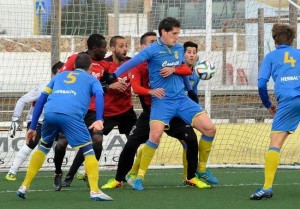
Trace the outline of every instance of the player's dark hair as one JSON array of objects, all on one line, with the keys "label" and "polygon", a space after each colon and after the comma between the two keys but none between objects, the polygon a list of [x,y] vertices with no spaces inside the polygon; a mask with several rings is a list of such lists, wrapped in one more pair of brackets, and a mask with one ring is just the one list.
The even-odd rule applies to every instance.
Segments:
[{"label": "player's dark hair", "polygon": [[152,36],[156,36],[158,35],[154,32],[147,32],[143,34],[140,39],[140,45],[145,44],[146,40],[147,37]]},{"label": "player's dark hair", "polygon": [[53,65],[51,71],[53,75],[56,75],[59,69],[63,67],[62,66],[65,64],[63,62],[59,61]]},{"label": "player's dark hair", "polygon": [[82,53],[78,54],[78,55],[75,60],[75,66],[76,70],[78,68],[85,69],[87,71],[89,68],[91,64],[91,59],[89,55]]},{"label": "player's dark hair", "polygon": [[167,17],[165,18],[160,22],[158,27],[159,35],[160,37],[162,34],[162,29],[163,29],[167,32],[171,31],[175,27],[180,28],[181,25],[179,20],[176,19],[172,17]]},{"label": "player's dark hair", "polygon": [[91,50],[95,47],[102,47],[105,40],[105,37],[99,34],[93,34],[91,35],[90,35],[87,41],[87,46],[89,50]]},{"label": "player's dark hair", "polygon": [[188,47],[192,47],[196,48],[196,51],[198,51],[198,44],[195,43],[191,41],[186,41],[188,42],[185,42],[183,46],[184,48],[184,52],[186,52],[187,48]]},{"label": "player's dark hair", "polygon": [[117,40],[120,39],[126,39],[122,36],[116,35],[118,36],[114,36],[110,39],[109,46],[111,47],[115,47],[117,43]]},{"label": "player's dark hair", "polygon": [[275,42],[275,44],[282,45],[291,45],[293,41],[295,38],[296,31],[294,27],[290,25],[284,24],[274,24],[272,28],[272,36]]}]

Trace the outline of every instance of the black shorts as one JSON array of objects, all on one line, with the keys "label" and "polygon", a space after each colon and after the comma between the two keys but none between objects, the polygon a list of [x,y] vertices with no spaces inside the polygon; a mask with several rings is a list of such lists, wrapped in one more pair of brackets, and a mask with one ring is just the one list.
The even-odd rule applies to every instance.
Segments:
[{"label": "black shorts", "polygon": [[137,120],[136,114],[133,109],[133,107],[127,111],[121,114],[115,116],[103,117],[104,121],[104,126],[103,133],[104,135],[108,135],[112,129],[116,126],[118,126],[119,132],[121,134],[129,135],[130,132],[132,128],[135,124]]},{"label": "black shorts", "polygon": [[139,141],[140,144],[146,143],[146,142],[149,138],[150,127],[149,125],[150,113],[148,112],[143,111],[140,115],[136,122],[136,123],[132,128],[129,134],[128,140],[132,140]]},{"label": "black shorts", "polygon": [[186,132],[187,131],[189,132],[190,130],[188,129],[193,129],[190,125],[186,124],[183,120],[177,117],[173,117],[170,122],[170,126],[169,130],[165,130],[165,133],[170,136],[174,138],[181,139],[182,139],[182,137]]},{"label": "black shorts", "polygon": [[[85,124],[87,128],[93,124],[96,120],[96,112],[91,110],[88,110],[84,119]],[[88,129],[91,136],[92,136],[93,130]]]}]

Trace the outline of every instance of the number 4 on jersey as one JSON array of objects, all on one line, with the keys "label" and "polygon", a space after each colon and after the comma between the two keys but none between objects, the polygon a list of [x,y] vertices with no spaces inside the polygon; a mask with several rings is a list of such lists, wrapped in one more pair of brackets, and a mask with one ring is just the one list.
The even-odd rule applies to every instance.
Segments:
[{"label": "number 4 on jersey", "polygon": [[284,57],[284,63],[290,63],[292,67],[295,67],[296,60],[292,57],[290,56],[289,58],[289,52],[285,52]]}]

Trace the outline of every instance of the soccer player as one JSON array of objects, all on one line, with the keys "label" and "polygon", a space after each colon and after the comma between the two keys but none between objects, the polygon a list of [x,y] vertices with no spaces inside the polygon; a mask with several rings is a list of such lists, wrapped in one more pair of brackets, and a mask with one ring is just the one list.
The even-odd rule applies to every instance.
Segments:
[{"label": "soccer player", "polygon": [[[23,110],[26,104],[32,104],[26,118],[27,125],[27,129],[29,128],[31,123],[34,106],[36,101],[39,97],[41,93],[45,88],[46,84],[37,84],[28,92],[20,98],[18,100],[15,107],[12,118],[12,123],[10,129],[10,137],[14,139],[16,131],[21,130],[20,126],[19,121],[22,115]],[[31,139],[26,143],[22,147],[18,152],[9,171],[5,177],[5,179],[9,181],[13,181],[17,180],[16,175],[19,168],[24,162],[28,157],[32,151],[38,144],[41,136],[41,128],[43,119],[43,115],[41,115],[36,129],[37,133],[35,141]],[[64,63],[60,61],[52,66],[52,70],[51,79],[63,65]]]},{"label": "soccer player", "polygon": [[[279,154],[282,147],[289,134],[293,133],[296,129],[300,121],[300,78],[300,55],[299,51],[291,46],[296,36],[295,28],[289,25],[283,24],[274,24],[272,28],[272,36],[275,43],[276,49],[268,54],[266,56],[262,62],[258,78],[258,91],[263,104],[268,110],[271,115],[274,115],[274,119],[272,125],[270,137],[270,143],[269,148],[265,155],[264,182],[263,187],[258,189],[249,198],[253,200],[260,200],[263,198],[271,198],[273,195],[272,187],[274,179],[280,160]],[[271,76],[273,80],[275,96],[277,101],[277,106],[271,102],[268,93],[267,84]]]},{"label": "soccer player", "polygon": [[[160,38],[149,46],[142,50],[134,57],[129,61],[125,63],[113,74],[109,74],[106,78],[110,82],[123,73],[143,62],[147,60],[150,79],[149,77],[151,89],[161,88],[164,89],[164,95],[162,98],[152,97],[152,103],[150,117],[150,130],[149,139],[144,146],[139,170],[136,178],[133,184],[133,188],[140,190],[144,189],[142,182],[149,165],[154,155],[155,151],[158,146],[162,134],[166,125],[169,125],[170,120],[176,116],[182,119],[202,133],[201,140],[206,141],[203,144],[203,154],[207,160],[209,155],[214,137],[216,132],[216,128],[205,111],[202,110],[201,106],[192,101],[185,93],[184,79],[180,76],[175,74],[176,70],[183,62],[184,58],[184,49],[181,45],[176,43],[179,37],[180,27],[180,22],[176,19],[171,17],[167,17],[160,22],[158,29]],[[172,67],[172,74],[166,74],[165,67]],[[204,173],[208,176],[209,175],[206,170]]]},{"label": "soccer player", "polygon": [[[120,76],[120,78],[110,85],[114,85],[120,83],[124,85],[117,89],[108,89],[105,94],[104,103],[104,117],[103,117],[105,126],[101,133],[97,133],[103,138],[102,134],[108,135],[112,129],[117,125],[120,133],[121,134],[125,134],[127,138],[130,131],[136,121],[136,115],[133,109],[131,90],[130,79],[129,73],[125,73]],[[125,38],[121,36],[115,36],[111,38],[109,45],[113,54],[105,59],[109,64],[109,68],[104,70],[112,74],[121,64],[130,59],[130,58],[126,56],[128,50],[127,46],[127,42]],[[82,164],[83,160],[77,157],[82,153],[78,153],[64,181],[63,186],[70,186],[71,182],[70,179],[74,179],[73,178],[80,165]]]},{"label": "soccer player", "polygon": [[54,77],[48,84],[44,91],[39,98],[33,113],[33,118],[29,129],[27,133],[26,140],[31,138],[35,139],[38,120],[44,106],[44,119],[41,134],[41,143],[33,154],[28,167],[25,179],[17,192],[17,196],[24,199],[26,192],[37,173],[42,166],[47,154],[51,148],[55,137],[59,131],[63,132],[69,143],[72,147],[77,148],[82,152],[85,158],[85,168],[88,176],[90,187],[90,198],[97,201],[112,200],[112,198],[100,191],[98,187],[99,170],[98,163],[95,157],[95,153],[93,149],[91,137],[84,123],[84,116],[88,109],[91,95],[95,95],[96,113],[96,121],[88,128],[100,132],[103,128],[102,114],[103,116],[103,90],[98,80],[89,74],[92,63],[90,56],[83,54],[79,54],[75,60],[75,71],[69,71],[63,72]]},{"label": "soccer player", "polygon": [[[86,54],[90,56],[92,61],[92,76],[99,80],[103,75],[109,68],[109,64],[104,58],[106,54],[107,50],[107,42],[105,39],[105,37],[99,34],[91,34],[87,40],[87,51],[71,55],[63,67],[63,71],[75,70],[74,66],[75,60],[79,54]],[[55,155],[54,159],[55,167],[54,186],[56,191],[60,191],[63,186],[69,186],[71,183],[78,169],[82,164],[84,160],[83,154],[79,151],[76,155],[68,173],[65,178],[62,184],[62,172],[61,168],[67,145],[67,140],[59,140],[55,148]],[[91,130],[89,130],[91,136],[93,141],[93,148],[95,152],[96,159],[99,160],[101,156],[102,148],[102,143],[103,139],[102,132]],[[92,96],[90,103],[90,105],[84,120],[87,127],[89,127],[92,123],[96,121],[95,100]],[[128,87],[125,84],[121,82],[116,82],[110,85],[103,83],[102,86],[105,92],[109,89],[113,89],[121,91]]]},{"label": "soccer player", "polygon": [[[147,141],[149,134],[150,127],[149,126],[149,121],[151,105],[151,95],[160,98],[162,98],[164,94],[164,90],[160,88],[151,90],[149,86],[149,80],[147,64],[146,62],[139,65],[135,68],[131,70],[132,77],[131,78],[132,87],[135,93],[139,95],[141,104],[143,108],[143,111],[139,117],[136,124],[132,129],[124,148],[121,153],[119,159],[116,177],[113,179],[109,179],[107,183],[100,188],[105,189],[109,189],[123,186],[121,182],[126,180],[130,185],[135,178],[139,164],[134,164],[133,168],[126,177],[126,175],[133,163],[134,156],[139,146]],[[197,165],[197,137],[192,128],[178,118],[173,118],[170,123],[170,129],[166,131],[167,134],[178,139],[183,139],[188,143],[184,145],[184,150],[188,147],[189,176],[187,178],[187,172],[184,172],[184,180],[189,179],[187,180],[188,184],[202,188],[209,188],[210,186],[202,182],[197,178],[195,176]],[[148,32],[141,36],[140,42],[142,49],[157,40],[157,36],[155,32]],[[185,168],[187,167],[186,156],[186,151],[185,150],[183,159]],[[189,68],[185,67],[185,71],[188,75],[191,72]],[[139,161],[138,157],[136,161]]]},{"label": "soccer player", "polygon": [[[198,51],[198,46],[195,42],[188,41],[183,44],[184,50],[185,63],[192,71],[192,75],[189,76],[190,84],[194,93],[197,94],[197,91],[198,93],[197,87],[200,81],[200,79],[193,67],[194,67],[194,65],[198,59],[197,53]],[[206,152],[207,147],[211,146],[209,141],[208,142],[202,138],[199,142],[198,148],[199,154],[199,160],[196,175],[200,178],[204,179],[210,184],[218,184],[219,182],[217,178],[212,175],[209,169],[208,170],[206,166],[207,164],[208,156]]]}]

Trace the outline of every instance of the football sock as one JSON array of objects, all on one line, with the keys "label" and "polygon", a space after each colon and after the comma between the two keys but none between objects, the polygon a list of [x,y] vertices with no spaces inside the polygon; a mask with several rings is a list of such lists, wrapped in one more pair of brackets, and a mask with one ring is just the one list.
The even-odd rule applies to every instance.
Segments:
[{"label": "football sock", "polygon": [[32,181],[35,177],[37,173],[42,166],[46,157],[46,153],[41,150],[37,149],[39,150],[34,151],[34,152],[28,166],[27,172],[24,180],[22,184],[28,188],[29,188]]},{"label": "football sock", "polygon": [[198,151],[199,149],[199,154],[198,171],[200,172],[204,172],[206,171],[206,167],[209,155],[211,150],[212,144],[214,137],[210,137],[203,135],[202,135],[200,140],[199,142]]},{"label": "football sock", "polygon": [[183,152],[182,156],[183,166],[183,177],[185,181],[187,178],[187,171],[188,165],[187,158],[186,154],[187,156],[187,146],[184,146],[183,144]]},{"label": "football sock", "polygon": [[55,173],[57,174],[61,174],[62,172],[61,168],[62,166],[63,161],[66,151],[65,147],[61,148],[60,147],[56,145],[55,148],[54,162],[55,166]]},{"label": "football sock", "polygon": [[264,184],[263,189],[269,189],[271,186],[272,188],[273,183],[277,168],[278,168],[280,157],[279,158],[280,149],[276,147],[270,147],[265,156],[265,168],[264,170],[265,180]]},{"label": "football sock", "polygon": [[135,174],[137,174],[139,169],[142,156],[142,150],[144,146],[143,145],[137,150],[137,154],[135,160],[131,169],[129,172],[129,174],[137,175]]},{"label": "football sock", "polygon": [[144,146],[142,150],[142,155],[141,159],[140,166],[138,173],[137,178],[139,178],[143,179],[146,173],[152,159],[158,146],[158,145],[153,143],[148,140]]},{"label": "football sock", "polygon": [[86,155],[85,158],[84,164],[86,173],[87,173],[89,183],[90,187],[90,190],[95,192],[99,192],[98,182],[99,176],[99,168],[97,158],[96,160],[95,155]]},{"label": "football sock", "polygon": [[28,157],[32,151],[31,147],[30,149],[25,143],[20,150],[19,150],[17,154],[9,171],[9,173],[16,174],[16,172],[17,172],[19,168],[24,162]]}]

